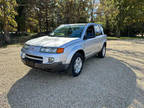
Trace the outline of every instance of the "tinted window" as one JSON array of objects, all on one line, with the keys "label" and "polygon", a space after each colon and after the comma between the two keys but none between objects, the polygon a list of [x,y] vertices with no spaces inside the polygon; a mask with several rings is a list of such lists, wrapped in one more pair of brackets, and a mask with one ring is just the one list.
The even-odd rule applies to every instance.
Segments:
[{"label": "tinted window", "polygon": [[95,27],[92,26],[88,27],[88,28],[86,32],[85,39],[94,38],[95,36],[94,28]]}]

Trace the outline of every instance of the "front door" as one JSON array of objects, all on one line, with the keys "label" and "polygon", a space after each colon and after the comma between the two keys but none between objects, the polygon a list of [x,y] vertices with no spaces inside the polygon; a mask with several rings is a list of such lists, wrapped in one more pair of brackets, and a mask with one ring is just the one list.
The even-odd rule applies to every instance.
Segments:
[{"label": "front door", "polygon": [[90,56],[98,51],[98,48],[97,48],[99,44],[97,41],[97,39],[95,33],[94,26],[92,25],[93,26],[89,26],[86,31],[84,38],[84,45],[86,56]]}]

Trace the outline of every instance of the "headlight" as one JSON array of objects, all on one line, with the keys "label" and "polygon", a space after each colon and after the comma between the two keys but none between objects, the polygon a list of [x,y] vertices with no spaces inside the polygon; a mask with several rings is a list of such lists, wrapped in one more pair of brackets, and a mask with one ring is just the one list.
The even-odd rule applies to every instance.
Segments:
[{"label": "headlight", "polygon": [[63,53],[64,52],[64,48],[54,48],[42,47],[40,50],[40,52],[53,53]]},{"label": "headlight", "polygon": [[23,47],[25,49],[29,49],[30,45],[25,44]]},{"label": "headlight", "polygon": [[56,53],[57,49],[58,48],[51,48],[43,47],[39,50],[42,52],[51,53]]}]

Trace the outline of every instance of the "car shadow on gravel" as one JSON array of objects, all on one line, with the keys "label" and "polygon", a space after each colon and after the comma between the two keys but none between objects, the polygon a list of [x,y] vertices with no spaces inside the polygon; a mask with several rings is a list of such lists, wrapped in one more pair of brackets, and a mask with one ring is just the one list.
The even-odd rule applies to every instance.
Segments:
[{"label": "car shadow on gravel", "polygon": [[136,87],[136,76],[132,70],[120,61],[111,57],[107,57],[103,59],[93,57],[89,59],[85,62],[85,63],[83,71],[79,77],[74,78],[70,76],[65,74],[51,73],[33,69],[30,70],[27,75],[26,75],[15,83],[11,88],[9,91],[8,96],[7,94],[9,105],[10,103],[11,108],[104,108],[102,107],[109,108],[127,108],[131,103],[134,99]]}]

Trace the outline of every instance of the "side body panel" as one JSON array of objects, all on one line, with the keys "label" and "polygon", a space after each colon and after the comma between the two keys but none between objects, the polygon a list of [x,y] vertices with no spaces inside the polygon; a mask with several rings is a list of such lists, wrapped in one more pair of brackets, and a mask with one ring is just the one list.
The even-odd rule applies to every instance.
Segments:
[{"label": "side body panel", "polygon": [[66,59],[65,63],[68,64],[69,64],[73,56],[77,51],[82,50],[83,50],[85,54],[85,58],[87,58],[97,53],[101,50],[103,45],[106,41],[107,40],[106,37],[107,37],[104,33],[102,29],[101,28],[102,34],[102,35],[97,36],[94,38],[93,38],[86,40],[83,39],[85,35],[87,28],[92,25],[98,25],[93,23],[91,24],[86,25],[86,26],[82,34],[81,41],[74,43],[67,47],[66,46],[66,50],[67,54],[65,54]]},{"label": "side body panel", "polygon": [[[84,46],[85,56],[88,57],[89,57],[99,52],[99,50],[100,52],[102,48],[104,43],[105,43],[107,39],[106,40],[106,35],[105,35],[101,26],[102,25],[100,25],[93,23],[92,24],[88,24],[85,29],[82,37],[84,42]],[[99,26],[102,33],[102,34],[93,38],[87,39],[89,40],[84,40],[84,37],[89,26]]]}]

